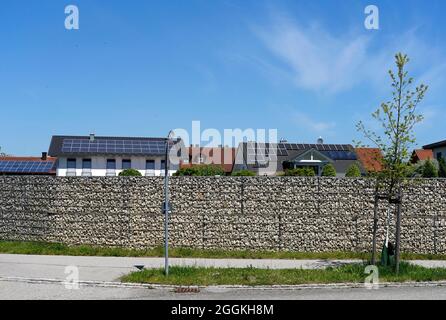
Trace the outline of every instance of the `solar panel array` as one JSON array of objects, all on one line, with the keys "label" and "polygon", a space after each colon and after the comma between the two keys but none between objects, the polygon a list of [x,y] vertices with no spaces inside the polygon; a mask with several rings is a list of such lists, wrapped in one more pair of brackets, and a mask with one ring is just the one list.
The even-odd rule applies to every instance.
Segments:
[{"label": "solar panel array", "polygon": [[108,139],[104,139],[102,140],[98,139],[91,141],[88,139],[63,139],[62,152],[71,154],[80,153],[115,154],[129,154],[136,155],[140,154],[161,155],[165,153],[165,141],[161,140],[130,140]]},{"label": "solar panel array", "polygon": [[350,145],[332,144],[306,144],[286,143],[279,143],[278,146],[279,149],[290,150],[295,151],[311,149],[315,149],[319,151],[348,151],[352,150]]},{"label": "solar panel array", "polygon": [[247,162],[251,164],[253,163],[262,164],[266,164],[270,161],[277,161],[277,156],[280,151],[277,147],[277,145],[265,143],[248,143],[246,151],[247,151]]},{"label": "solar panel array", "polygon": [[357,157],[355,153],[350,151],[322,151],[320,152],[333,160],[357,160]]},{"label": "solar panel array", "polygon": [[9,161],[0,161],[0,172],[7,173],[47,173],[55,169],[55,163],[51,161],[13,161],[7,160]]},{"label": "solar panel array", "polygon": [[288,156],[290,151],[300,151],[312,149],[319,151],[333,160],[358,160],[350,145],[334,144],[307,144],[285,143],[262,143],[248,142],[246,146],[247,158],[248,163],[261,162],[269,160],[277,160],[277,156]]}]

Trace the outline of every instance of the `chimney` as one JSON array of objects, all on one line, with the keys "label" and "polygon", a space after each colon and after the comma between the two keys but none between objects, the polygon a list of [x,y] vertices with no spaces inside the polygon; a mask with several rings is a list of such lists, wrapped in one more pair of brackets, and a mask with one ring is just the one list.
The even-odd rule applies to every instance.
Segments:
[{"label": "chimney", "polygon": [[283,138],[281,139],[280,139],[279,143],[288,143],[287,139]]},{"label": "chimney", "polygon": [[47,152],[42,152],[41,160],[46,161],[47,159]]},{"label": "chimney", "polygon": [[96,141],[95,140],[95,134],[93,133],[91,133],[89,137],[90,142]]}]

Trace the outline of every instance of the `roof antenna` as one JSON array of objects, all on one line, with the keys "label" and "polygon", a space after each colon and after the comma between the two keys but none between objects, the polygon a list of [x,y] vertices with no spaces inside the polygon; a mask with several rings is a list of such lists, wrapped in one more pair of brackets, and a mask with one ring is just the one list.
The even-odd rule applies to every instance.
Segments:
[{"label": "roof antenna", "polygon": [[324,144],[324,141],[322,137],[320,136],[317,141],[317,144]]}]

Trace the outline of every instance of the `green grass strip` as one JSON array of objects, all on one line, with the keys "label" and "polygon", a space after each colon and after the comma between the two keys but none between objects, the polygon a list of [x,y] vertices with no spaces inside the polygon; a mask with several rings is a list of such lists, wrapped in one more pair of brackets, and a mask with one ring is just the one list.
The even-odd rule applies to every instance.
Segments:
[{"label": "green grass strip", "polygon": [[[92,256],[133,257],[164,257],[164,247],[158,247],[151,249],[138,250],[125,248],[111,248],[90,246],[86,245],[76,246],[70,246],[58,243],[32,242],[0,241],[0,253],[15,254],[40,255]],[[169,248],[169,256],[179,258],[210,258],[221,259],[228,258],[251,259],[353,259],[370,260],[370,253],[352,252],[290,252],[282,251],[278,252],[272,251],[250,251],[208,250],[184,248]],[[402,259],[407,260],[446,260],[446,255],[420,254],[402,253]]]},{"label": "green grass strip", "polygon": [[[140,283],[161,284],[190,286],[195,285],[203,286],[216,285],[244,285],[248,286],[269,285],[288,285],[311,284],[342,283],[362,283],[367,275],[364,272],[365,265],[361,264],[350,264],[334,268],[332,267],[322,270],[286,269],[277,270],[273,269],[239,268],[209,268],[187,267],[171,267],[170,272],[168,277],[164,276],[163,269],[147,269],[142,271],[134,272],[121,278],[121,281],[127,283]],[[431,269],[412,265],[403,261],[400,266],[400,273],[397,277],[391,267],[379,267],[379,282],[436,281],[446,279],[446,268],[437,268]]]}]

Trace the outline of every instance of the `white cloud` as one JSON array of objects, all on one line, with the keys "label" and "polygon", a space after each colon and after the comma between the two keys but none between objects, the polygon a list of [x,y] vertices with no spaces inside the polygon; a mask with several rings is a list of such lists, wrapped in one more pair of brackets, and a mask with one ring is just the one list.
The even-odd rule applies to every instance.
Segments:
[{"label": "white cloud", "polygon": [[296,113],[292,114],[292,121],[301,127],[314,133],[320,134],[331,135],[332,133],[332,129],[334,129],[336,125],[335,122],[326,122],[312,119],[311,117],[304,113],[300,112],[294,112]]},{"label": "white cloud", "polygon": [[[428,80],[443,73],[445,64],[435,64],[434,61],[444,61],[435,49],[430,47],[416,37],[416,28],[396,36],[389,35],[379,38],[380,46],[376,46],[374,35],[353,33],[343,36],[336,36],[315,23],[309,27],[303,27],[294,21],[282,15],[276,15],[270,24],[263,27],[254,27],[252,31],[274,58],[262,58],[270,62],[264,62],[262,68],[266,65],[271,73],[275,68],[288,75],[283,79],[292,79],[293,83],[299,88],[324,94],[334,94],[351,89],[360,84],[372,85],[377,88],[389,90],[390,81],[387,73],[388,69],[393,68],[393,57],[396,52],[408,53],[415,63],[411,63],[410,68],[422,70],[420,78]],[[428,51],[430,59],[425,59]]]}]

